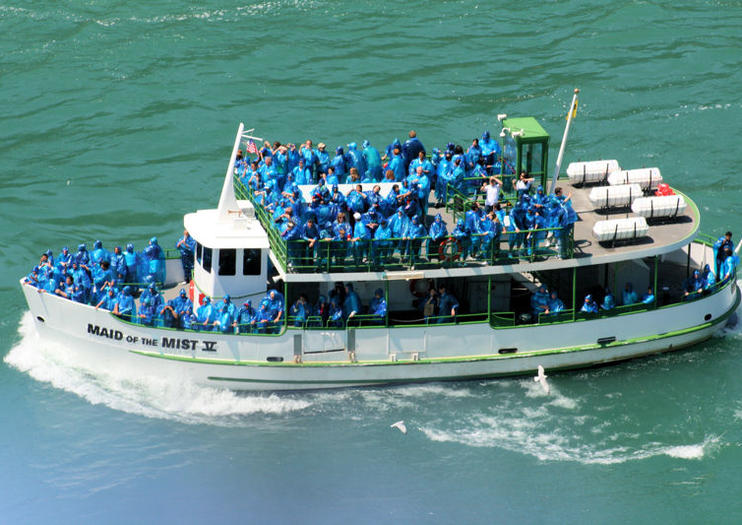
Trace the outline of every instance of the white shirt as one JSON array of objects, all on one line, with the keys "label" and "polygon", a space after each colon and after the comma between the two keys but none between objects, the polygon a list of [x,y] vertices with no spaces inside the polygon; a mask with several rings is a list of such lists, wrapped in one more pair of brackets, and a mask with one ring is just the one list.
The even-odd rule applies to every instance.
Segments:
[{"label": "white shirt", "polygon": [[486,197],[485,204],[488,206],[493,206],[499,201],[500,185],[498,184],[490,184],[486,186]]}]

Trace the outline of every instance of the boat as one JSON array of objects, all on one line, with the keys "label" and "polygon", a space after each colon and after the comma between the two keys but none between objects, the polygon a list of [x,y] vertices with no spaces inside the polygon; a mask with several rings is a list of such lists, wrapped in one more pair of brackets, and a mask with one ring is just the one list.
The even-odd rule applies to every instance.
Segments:
[{"label": "boat", "polygon": [[[482,379],[535,374],[540,366],[549,373],[608,364],[697,345],[725,327],[741,301],[735,273],[689,294],[684,282],[708,263],[715,270],[717,240],[701,233],[699,207],[687,196],[663,182],[659,169],[630,172],[614,160],[573,162],[561,178],[558,166],[550,182],[547,169],[550,136],[536,118],[499,116],[501,161],[495,172],[503,184],[502,205],[517,204],[518,196],[507,191],[518,173],[526,172],[551,193],[559,185],[579,220],[571,224],[517,231],[506,223],[500,236],[468,257],[459,239],[448,236],[424,253],[429,237],[422,239],[422,254],[411,248],[397,254],[393,245],[409,242],[401,239],[368,240],[359,255],[341,241],[320,239],[311,249],[303,239],[286,240],[256,191],[245,185],[238,165],[244,148],[249,151],[257,138],[239,124],[217,206],[185,214],[184,226],[196,242],[192,279],[187,282],[180,256],[168,254],[161,291],[171,299],[185,286],[196,307],[208,297],[216,305],[228,295],[237,308],[249,299],[257,306],[271,289],[286,298],[279,320],[220,330],[194,324],[191,329],[149,325],[52,293],[43,293],[25,277],[19,280],[40,339],[59,342],[84,366],[121,369],[135,376],[174,376],[206,385],[237,390],[304,390],[435,381]],[[309,309],[295,316],[290,307],[303,294],[311,304],[332,293],[338,283],[351,283],[359,296],[368,299],[379,289],[386,306],[382,314],[356,312],[351,316],[316,315]],[[428,209],[427,223],[439,212],[451,229],[484,195],[467,191],[449,182],[442,207]],[[630,284],[646,299],[600,308],[611,289],[617,298]],[[447,290],[446,311],[425,310],[426,296],[443,284]],[[564,305],[552,311],[534,304],[533,297],[544,292],[543,287],[556,293]],[[385,196],[396,182],[362,183],[364,193],[377,185]],[[306,200],[311,200],[314,184],[299,187]],[[570,113],[557,164],[561,162],[571,117]],[[582,308],[585,295],[593,295],[594,307]],[[338,190],[346,194],[354,185],[340,185]],[[660,184],[665,194],[654,198]]]}]

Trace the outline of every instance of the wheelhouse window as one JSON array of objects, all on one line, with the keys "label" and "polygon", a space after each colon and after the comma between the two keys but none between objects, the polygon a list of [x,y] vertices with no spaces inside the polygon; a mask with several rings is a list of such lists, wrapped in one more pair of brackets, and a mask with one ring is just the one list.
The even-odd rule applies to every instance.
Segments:
[{"label": "wheelhouse window", "polygon": [[204,246],[202,252],[203,250],[203,258],[202,267],[207,273],[211,273],[212,263],[212,249]]},{"label": "wheelhouse window", "polygon": [[243,275],[261,275],[261,249],[245,249],[243,252]]},{"label": "wheelhouse window", "polygon": [[203,263],[202,262],[202,248],[203,248],[201,244],[197,242],[196,245],[196,259],[199,264]]},{"label": "wheelhouse window", "polygon": [[219,249],[219,258],[218,275],[233,276],[236,274],[236,249]]}]

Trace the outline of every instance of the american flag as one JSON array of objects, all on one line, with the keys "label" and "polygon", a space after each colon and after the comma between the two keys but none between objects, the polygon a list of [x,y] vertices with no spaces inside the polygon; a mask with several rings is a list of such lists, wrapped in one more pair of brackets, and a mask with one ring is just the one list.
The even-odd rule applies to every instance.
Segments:
[{"label": "american flag", "polygon": [[258,150],[256,145],[252,139],[251,139],[247,141],[246,149],[247,153],[253,154],[257,154]]}]

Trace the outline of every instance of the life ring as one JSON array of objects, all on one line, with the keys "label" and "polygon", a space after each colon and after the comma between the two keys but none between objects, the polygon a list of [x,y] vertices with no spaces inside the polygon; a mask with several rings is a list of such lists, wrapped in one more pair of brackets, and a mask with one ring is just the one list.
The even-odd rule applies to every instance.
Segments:
[{"label": "life ring", "polygon": [[[450,237],[443,242],[439,244],[438,254],[441,261],[451,262],[459,259],[462,252],[462,248],[461,244],[458,239]],[[452,252],[448,249],[453,245],[454,249]]]}]

